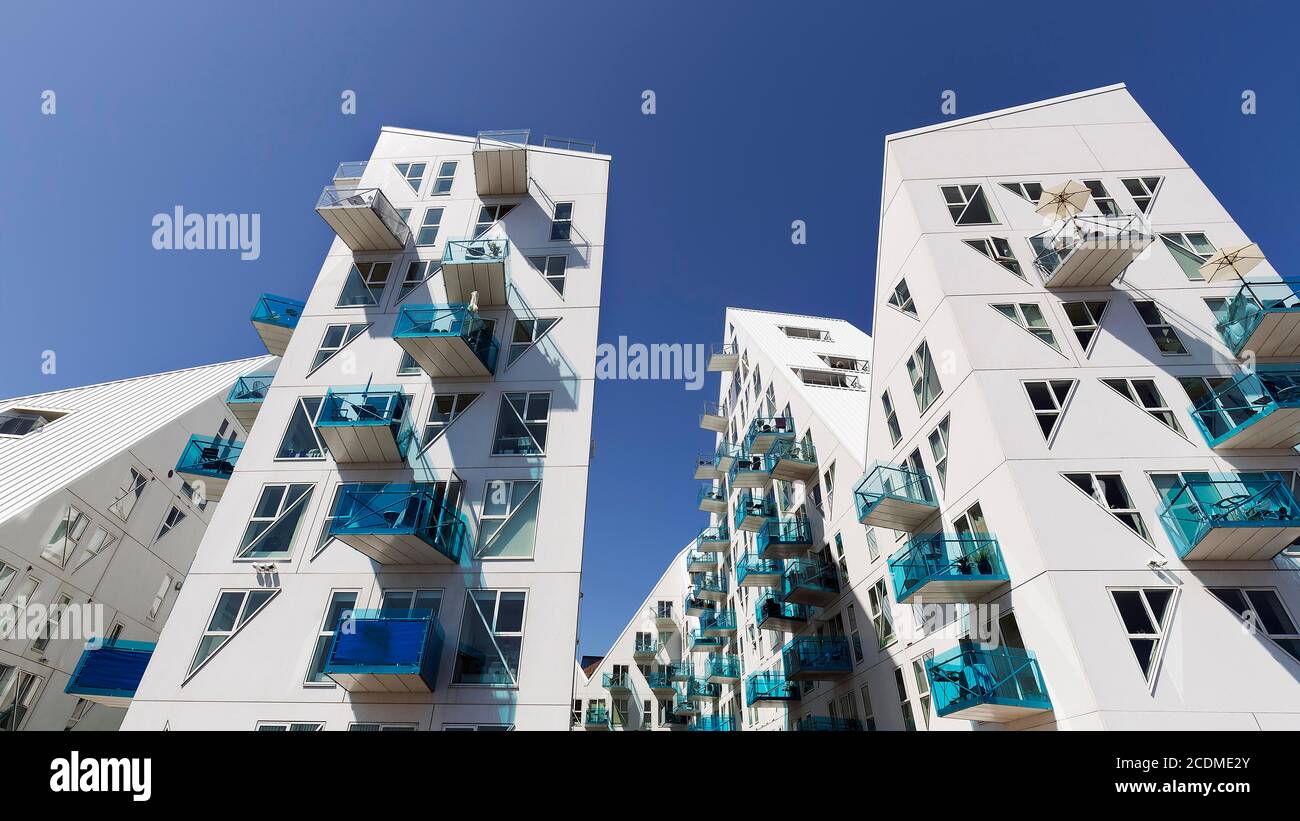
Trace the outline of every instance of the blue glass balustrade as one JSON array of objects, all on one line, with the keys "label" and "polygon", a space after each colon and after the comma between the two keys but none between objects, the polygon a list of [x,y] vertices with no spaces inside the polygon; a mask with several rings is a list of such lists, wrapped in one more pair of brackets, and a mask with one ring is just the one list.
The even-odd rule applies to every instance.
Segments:
[{"label": "blue glass balustrade", "polygon": [[738,681],[741,676],[741,661],[739,656],[716,653],[710,653],[706,659],[705,668],[705,674],[710,682],[716,683]]},{"label": "blue glass balustrade", "polygon": [[700,490],[697,497],[699,509],[705,512],[725,514],[727,506],[727,495],[724,488],[711,485],[704,485]]},{"label": "blue glass balustrade", "polygon": [[227,480],[231,478],[236,463],[243,449],[243,442],[231,442],[222,438],[199,436],[190,436],[175,467],[177,473],[212,480]]},{"label": "blue glass balustrade", "polygon": [[1059,222],[1048,230],[1030,237],[1029,242],[1035,254],[1034,264],[1040,270],[1046,287],[1095,287],[1108,285],[1116,279],[1140,252],[1153,242],[1152,231],[1140,214],[1124,215],[1081,214]]},{"label": "blue glass balustrade", "polygon": [[756,553],[745,553],[736,562],[735,569],[737,584],[742,587],[774,587],[779,585],[784,568],[781,560],[767,559],[763,558]]},{"label": "blue glass balustrade", "polygon": [[727,635],[735,632],[737,628],[736,614],[734,610],[711,610],[699,617],[700,631],[708,635]]},{"label": "blue glass balustrade", "polygon": [[1224,382],[1192,405],[1190,414],[1211,448],[1264,448],[1291,449],[1300,444],[1300,368],[1263,366],[1258,371],[1245,373]]},{"label": "blue glass balustrade", "polygon": [[673,689],[673,680],[666,670],[661,669],[651,672],[646,678],[649,688],[653,691],[661,691]]},{"label": "blue glass balustrade", "polygon": [[449,240],[444,247],[442,261],[443,265],[464,264],[487,264],[504,262],[509,255],[509,243],[507,239],[489,238],[480,238],[476,239]]},{"label": "blue glass balustrade", "polygon": [[1184,473],[1162,488],[1165,501],[1156,512],[1181,559],[1187,560],[1271,560],[1300,535],[1300,507],[1282,474],[1266,472],[1220,475]]},{"label": "blue glass balustrade", "polygon": [[787,518],[767,520],[758,532],[756,539],[756,548],[759,554],[768,558],[791,558],[804,554],[812,548],[813,541],[810,523],[805,517],[796,516]]},{"label": "blue glass balustrade", "polygon": [[817,470],[817,456],[815,448],[811,443],[789,440],[776,442],[768,452],[769,471],[772,478],[784,482],[805,482],[815,478]]},{"label": "blue glass balustrade", "polygon": [[610,713],[607,707],[601,706],[590,706],[585,710],[584,717],[584,727],[587,729],[611,729],[611,720]]},{"label": "blue glass balustrade", "polygon": [[410,397],[394,386],[373,386],[364,388],[330,388],[322,401],[314,425],[323,438],[331,454],[337,462],[395,462],[403,460],[415,436],[410,409]]},{"label": "blue glass balustrade", "polygon": [[924,601],[939,603],[971,603],[1009,580],[997,539],[989,534],[962,534],[931,533],[914,535],[903,549],[889,558],[888,564],[897,602],[906,604],[919,594]]},{"label": "blue glass balustrade", "polygon": [[632,690],[630,673],[623,673],[619,674],[611,673],[604,673],[602,679],[602,684],[607,690],[614,691],[628,691]]},{"label": "blue glass balustrade", "polygon": [[718,563],[718,554],[715,552],[698,552],[694,550],[689,550],[686,556],[686,569],[688,573],[705,572],[709,572],[715,570]]},{"label": "blue glass balustrade", "polygon": [[450,240],[444,246],[441,271],[447,300],[454,303],[475,301],[480,306],[504,306],[508,303],[509,283],[507,261],[510,249],[508,240],[492,237]]},{"label": "blue glass balustrade", "polygon": [[684,598],[684,603],[686,615],[691,616],[700,616],[707,612],[711,611],[713,607],[713,602],[702,597],[695,591],[691,589]]},{"label": "blue glass balustrade", "polygon": [[663,647],[663,643],[656,639],[637,639],[635,643],[633,652],[635,656],[656,656]]},{"label": "blue glass balustrade", "polygon": [[747,452],[762,455],[767,453],[777,442],[793,440],[795,436],[795,427],[793,417],[779,416],[777,417],[756,417],[751,423],[743,441],[743,450]]},{"label": "blue glass balustrade", "polygon": [[810,614],[809,608],[805,605],[787,601],[778,592],[769,592],[758,599],[755,604],[755,621],[761,629],[791,632],[801,629],[808,621]]},{"label": "blue glass balustrade", "polygon": [[395,483],[351,483],[341,485],[329,535],[343,540],[382,564],[459,563],[469,541],[468,530],[460,516],[443,504],[436,485]]},{"label": "blue glass balustrade", "polygon": [[[393,337],[417,360],[430,376],[491,375],[495,372],[499,347],[488,324],[466,304],[444,305],[410,305],[402,307],[394,326]],[[443,359],[460,352],[448,349],[441,352],[435,348],[421,349],[425,343],[434,344],[440,340],[459,340],[467,352],[477,359],[481,369],[464,368],[462,363],[443,364]]]},{"label": "blue glass balustrade", "polygon": [[748,489],[738,495],[733,518],[733,526],[738,530],[754,533],[759,533],[767,520],[777,515],[774,498],[765,498],[757,496]]},{"label": "blue glass balustrade", "polygon": [[689,649],[691,652],[706,651],[710,651],[722,648],[727,642],[727,638],[717,635],[711,634],[702,629],[698,629],[690,632],[689,639]]},{"label": "blue glass balustrade", "polygon": [[800,637],[793,639],[782,648],[782,659],[787,678],[794,680],[834,680],[853,671],[848,640],[842,636],[825,636],[821,637]]},{"label": "blue glass balustrade", "polygon": [[701,574],[693,574],[693,585],[697,595],[714,600],[720,600],[725,599],[728,589],[726,577],[712,573],[705,573]]},{"label": "blue glass balustrade", "polygon": [[118,639],[113,641],[93,640],[87,644],[65,688],[65,693],[91,701],[117,707],[125,706],[135,695],[156,645],[152,643]]},{"label": "blue glass balustrade", "polygon": [[751,674],[745,680],[745,700],[747,706],[768,702],[788,702],[800,700],[800,689],[798,683],[790,680],[779,670],[770,670]]},{"label": "blue glass balustrade", "polygon": [[958,646],[926,662],[926,673],[930,683],[936,714],[942,717],[960,717],[975,720],[1004,722],[1052,708],[1038,663],[1033,653],[1024,649],[1005,646],[989,647],[961,641]]},{"label": "blue glass balustrade", "polygon": [[296,327],[305,309],[305,302],[301,301],[264,293],[258,299],[250,318],[252,322],[265,324],[287,329],[292,329]]},{"label": "blue glass balustrade", "polygon": [[693,678],[694,674],[693,664],[689,662],[676,662],[668,665],[668,675],[671,680],[677,682],[689,681]]},{"label": "blue glass balustrade", "polygon": [[807,558],[786,560],[782,591],[784,602],[817,606],[825,606],[838,597],[841,588],[836,569],[834,565]]},{"label": "blue glass balustrade", "polygon": [[251,374],[238,378],[227,396],[226,401],[228,405],[242,403],[260,404],[265,400],[275,374],[272,372]]},{"label": "blue glass balustrade", "polygon": [[1217,329],[1228,347],[1237,355],[1249,350],[1262,357],[1292,357],[1300,352],[1300,319],[1300,278],[1281,278],[1268,282],[1243,282],[1226,306]]},{"label": "blue glass balustrade", "polygon": [[853,718],[845,718],[830,716],[808,716],[800,719],[796,724],[795,730],[799,732],[848,731],[862,731],[863,727],[860,720]]},{"label": "blue glass balustrade", "polygon": [[865,525],[885,527],[911,533],[919,524],[938,512],[938,503],[930,478],[925,472],[915,472],[906,468],[877,463],[870,467],[854,491],[859,521]]},{"label": "blue glass balustrade", "polygon": [[714,683],[703,677],[694,677],[685,683],[685,693],[687,697],[696,700],[707,700],[721,698],[721,684]]},{"label": "blue glass balustrade", "polygon": [[332,639],[327,653],[324,673],[351,692],[433,692],[436,688],[438,668],[443,644],[443,632],[432,611],[419,609],[375,609],[351,611],[350,615],[345,613]]},{"label": "blue glass balustrade", "polygon": [[727,476],[729,486],[736,488],[759,489],[765,488],[771,479],[771,470],[776,461],[774,455],[743,454],[735,460]]},{"label": "blue glass balustrade", "polygon": [[730,533],[726,524],[719,524],[714,526],[704,528],[697,537],[694,548],[698,553],[717,553],[726,551],[730,543]]},{"label": "blue glass balustrade", "polygon": [[689,726],[689,731],[696,731],[729,732],[735,730],[732,718],[728,716],[708,715],[710,716],[698,716]]}]

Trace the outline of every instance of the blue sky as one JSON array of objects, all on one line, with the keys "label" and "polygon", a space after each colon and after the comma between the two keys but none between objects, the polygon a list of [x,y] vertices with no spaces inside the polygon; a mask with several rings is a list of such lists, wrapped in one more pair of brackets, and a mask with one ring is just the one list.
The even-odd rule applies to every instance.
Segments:
[{"label": "blue sky", "polygon": [[[381,124],[466,134],[500,127],[591,139],[613,156],[600,338],[673,342],[718,340],[726,304],[843,317],[869,330],[883,135],[939,121],[941,92],[956,90],[958,117],[1123,81],[1279,270],[1294,272],[1295,135],[1300,133],[1294,11],[1272,21],[1237,4],[1118,5],[984,4],[765,3],[425,2],[323,3],[9,4],[0,38],[0,154],[5,160],[0,208],[0,396],[16,395],[259,354],[259,343],[246,318],[258,293],[306,294],[332,236],[312,205],[339,161],[367,157]],[[710,441],[696,424],[701,400],[716,395],[716,375],[698,393],[666,382],[603,382],[598,386],[586,550],[581,653],[603,653],[671,556],[703,525],[690,475],[693,455]],[[178,203],[195,212],[260,212],[262,257],[241,262],[236,254],[154,251],[150,220]],[[788,227],[795,218],[808,223],[808,245],[791,246]],[[356,117],[338,111],[343,88],[358,92]],[[57,92],[57,115],[40,115],[42,90]],[[1258,114],[1240,114],[1242,90],[1257,92]],[[642,90],[657,92],[657,114],[641,115]],[[41,351],[57,352],[57,374],[41,374]],[[647,449],[648,430],[666,444]]]}]

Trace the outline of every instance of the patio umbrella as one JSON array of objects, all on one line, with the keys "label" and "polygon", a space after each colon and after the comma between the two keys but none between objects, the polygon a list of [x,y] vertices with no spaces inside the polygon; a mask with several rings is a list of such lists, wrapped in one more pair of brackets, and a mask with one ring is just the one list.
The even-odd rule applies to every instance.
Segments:
[{"label": "patio umbrella", "polygon": [[1073,180],[1069,180],[1053,186],[1044,187],[1036,208],[1036,213],[1056,219],[1068,219],[1083,211],[1091,196],[1091,192],[1085,185]]},{"label": "patio umbrella", "polygon": [[1220,248],[1198,269],[1207,282],[1215,282],[1234,277],[1241,279],[1265,258],[1258,244],[1251,243],[1243,245]]}]

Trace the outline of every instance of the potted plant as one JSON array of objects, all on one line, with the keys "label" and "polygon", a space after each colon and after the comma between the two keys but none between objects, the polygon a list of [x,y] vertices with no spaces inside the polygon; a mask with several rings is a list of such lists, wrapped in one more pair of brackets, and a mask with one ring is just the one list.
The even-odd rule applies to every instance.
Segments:
[{"label": "potted plant", "polygon": [[974,562],[980,575],[993,575],[993,565],[990,551],[985,547],[980,547],[970,556],[970,560]]}]

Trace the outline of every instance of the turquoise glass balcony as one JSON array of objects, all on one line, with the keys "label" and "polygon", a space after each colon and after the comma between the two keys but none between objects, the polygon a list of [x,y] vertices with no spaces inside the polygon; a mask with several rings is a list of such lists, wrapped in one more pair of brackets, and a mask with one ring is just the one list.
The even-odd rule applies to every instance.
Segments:
[{"label": "turquoise glass balcony", "polygon": [[859,521],[864,525],[882,527],[907,532],[914,532],[920,524],[936,514],[940,508],[930,479],[926,473],[878,463],[869,468],[854,492]]},{"label": "turquoise glass balcony", "polygon": [[698,496],[698,506],[701,511],[719,515],[725,515],[727,511],[727,497],[725,489],[720,486],[706,484],[700,490]]},{"label": "turquoise glass balcony", "polygon": [[716,571],[719,561],[719,555],[713,552],[705,553],[698,552],[694,550],[688,550],[686,557],[686,569],[688,573],[706,573]]},{"label": "turquoise glass balcony", "polygon": [[719,443],[715,451],[711,453],[700,454],[697,458],[694,478],[700,480],[719,481],[725,478],[741,452],[738,446],[732,445],[724,441]]},{"label": "turquoise glass balcony", "polygon": [[608,731],[612,729],[611,716],[608,708],[601,706],[590,706],[585,710],[583,724],[585,730],[594,731]]},{"label": "turquoise glass balcony", "polygon": [[1297,293],[1300,279],[1281,278],[1270,282],[1243,282],[1226,307],[1224,320],[1217,324],[1217,328],[1228,347],[1237,355],[1250,350],[1259,358],[1293,358],[1300,354],[1300,297]]},{"label": "turquoise glass balcony", "polygon": [[823,637],[801,637],[793,639],[782,648],[783,667],[789,680],[837,680],[852,673],[852,665],[848,640],[842,636],[827,636]]},{"label": "turquoise glass balcony", "polygon": [[668,676],[671,681],[676,682],[686,682],[692,680],[694,676],[694,671],[693,664],[689,662],[678,662],[668,665]]},{"label": "turquoise glass balcony", "polygon": [[265,400],[274,376],[274,372],[248,374],[237,379],[227,396],[226,401],[227,408],[246,430],[251,429]]},{"label": "turquoise glass balcony", "polygon": [[673,704],[673,715],[680,717],[692,717],[699,716],[701,712],[699,704],[684,693],[677,691],[674,697]]},{"label": "turquoise glass balcony", "polygon": [[758,417],[753,420],[744,438],[744,450],[752,454],[763,455],[769,452],[774,445],[783,441],[793,441],[795,437],[795,427],[793,418],[784,416],[776,417]]},{"label": "turquoise glass balcony", "polygon": [[771,470],[775,460],[771,455],[742,454],[734,463],[727,477],[729,486],[735,488],[757,490],[766,488],[772,479]]},{"label": "turquoise glass balcony", "polygon": [[756,549],[761,556],[770,559],[793,558],[807,554],[813,547],[812,531],[808,520],[800,515],[782,519],[768,519],[759,531],[756,540]]},{"label": "turquoise glass balcony", "polygon": [[700,596],[696,591],[692,590],[687,593],[684,602],[686,615],[698,617],[712,611],[714,606],[713,602]]},{"label": "turquoise glass balcony", "polygon": [[128,706],[135,695],[156,645],[152,643],[118,639],[108,642],[93,640],[87,644],[65,688],[65,693],[110,707],[123,708]]},{"label": "turquoise glass balcony", "polygon": [[657,695],[671,694],[675,693],[675,688],[672,679],[667,671],[661,669],[652,672],[646,676],[647,683],[650,690]]},{"label": "turquoise glass balcony", "polygon": [[778,442],[773,445],[767,456],[770,463],[769,471],[772,478],[785,482],[808,482],[817,476],[817,456],[814,446],[809,443],[788,440]]},{"label": "turquoise glass balcony", "polygon": [[384,693],[429,693],[435,691],[439,663],[443,642],[443,632],[432,611],[404,609],[353,610],[336,631],[327,652],[324,673],[349,692]]},{"label": "turquoise glass balcony", "polygon": [[726,684],[738,682],[741,677],[741,660],[739,656],[720,653],[711,653],[707,658],[705,665],[705,674],[709,683],[720,684]]},{"label": "turquoise glass balcony", "polygon": [[689,724],[689,731],[729,732],[736,730],[732,718],[728,716],[708,715],[710,716],[700,716]]},{"label": "turquoise glass balcony", "polygon": [[395,324],[393,338],[420,366],[429,377],[435,379],[462,378],[491,378],[494,374],[500,347],[486,322],[466,304],[446,305],[410,305],[402,307]]},{"label": "turquoise glass balcony", "polygon": [[796,682],[789,681],[781,671],[772,670],[750,674],[745,680],[745,700],[747,706],[777,703],[788,703],[800,700],[800,688]]},{"label": "turquoise glass balcony", "polygon": [[195,435],[188,440],[176,465],[175,472],[189,478],[193,484],[201,483],[204,498],[211,501],[219,501],[233,473],[235,465],[242,451],[243,443]]},{"label": "turquoise glass balcony", "polygon": [[467,528],[461,518],[443,505],[435,484],[374,483],[351,483],[341,485],[329,532],[331,536],[345,542],[377,563],[385,565],[458,564],[470,540]]},{"label": "turquoise glass balcony", "polygon": [[1254,373],[1247,372],[1219,387],[1192,405],[1191,415],[1210,447],[1217,449],[1245,448],[1291,450],[1300,444],[1300,368],[1264,366]]},{"label": "turquoise glass balcony", "polygon": [[472,156],[477,194],[481,196],[523,195],[528,193],[528,146],[530,135],[528,130],[479,131]]},{"label": "turquoise glass balcony", "polygon": [[633,657],[638,660],[653,660],[664,647],[663,643],[656,639],[645,639],[635,641],[633,652]]},{"label": "turquoise glass balcony", "polygon": [[796,723],[795,732],[856,731],[864,730],[861,721],[857,719],[826,716],[808,716],[801,719]]},{"label": "turquoise glass balcony", "polygon": [[784,568],[781,560],[765,559],[754,553],[746,553],[737,560],[735,569],[738,586],[751,588],[776,587],[780,584]]},{"label": "turquoise glass balcony", "polygon": [[330,388],[322,401],[315,422],[315,427],[336,463],[402,463],[414,438],[410,409],[410,397],[394,386],[374,386],[363,388]]},{"label": "turquoise glass balcony", "polygon": [[726,577],[713,573],[706,573],[693,575],[693,584],[696,595],[705,599],[716,602],[722,602],[727,598],[728,588]]},{"label": "turquoise glass balcony", "polygon": [[897,602],[910,605],[916,597],[927,603],[973,603],[1010,580],[996,538],[986,534],[961,534],[930,533],[913,536],[904,548],[889,558],[888,564]]},{"label": "turquoise glass balcony", "polygon": [[840,585],[835,567],[830,564],[804,558],[786,561],[782,593],[785,602],[820,607],[826,606],[839,597]]},{"label": "turquoise glass balcony", "polygon": [[1140,214],[1123,215],[1080,214],[1060,222],[1052,228],[1029,238],[1029,242],[1035,253],[1035,265],[1042,274],[1045,286],[1051,288],[1108,287],[1153,240],[1153,233]]},{"label": "turquoise glass balcony", "polygon": [[726,524],[719,524],[714,526],[708,527],[701,531],[695,542],[694,551],[701,553],[724,553],[728,550],[730,543],[730,533]]},{"label": "turquoise glass balcony", "polygon": [[1165,503],[1157,510],[1157,515],[1183,561],[1223,560],[1244,561],[1271,560],[1300,536],[1300,507],[1281,474],[1261,472],[1213,476],[1209,474],[1185,475],[1164,491]]},{"label": "turquoise glass balcony", "polygon": [[508,272],[509,243],[507,239],[482,237],[475,239],[450,240],[445,244],[441,270],[444,279],[448,301],[454,303],[469,303],[476,292],[479,307],[506,306],[509,285]]},{"label": "turquoise glass balcony", "polygon": [[713,652],[724,648],[728,642],[727,638],[707,633],[702,628],[690,632],[689,639],[689,652]]},{"label": "turquoise glass balcony", "polygon": [[753,493],[749,490],[744,490],[738,497],[733,518],[733,525],[738,530],[753,533],[759,533],[769,518],[774,518],[777,514],[775,502],[772,498],[763,498]]},{"label": "turquoise glass balcony", "polygon": [[630,673],[617,674],[613,673],[604,673],[602,680],[603,687],[613,693],[630,693],[632,689],[631,677]]},{"label": "turquoise glass balcony", "polygon": [[736,614],[734,610],[711,610],[700,616],[699,625],[700,632],[708,636],[719,636],[724,637],[734,635],[737,629]]},{"label": "turquoise glass balcony", "polygon": [[739,349],[736,343],[722,344],[714,343],[711,348],[710,355],[705,368],[711,372],[730,372],[736,369],[739,363]]},{"label": "turquoise glass balcony", "polygon": [[327,186],[316,203],[316,211],[331,227],[339,238],[353,251],[399,251],[405,248],[411,237],[410,228],[380,189],[352,187]]},{"label": "turquoise glass balcony", "polygon": [[685,692],[687,697],[694,701],[704,701],[715,700],[721,697],[721,685],[710,682],[707,678],[695,677],[685,683]]},{"label": "turquoise glass balcony", "polygon": [[926,662],[926,670],[937,716],[1004,723],[1048,710],[1052,708],[1038,663],[1033,653],[1023,649],[1004,646],[990,648],[963,641],[958,646]]},{"label": "turquoise glass balcony", "polygon": [[700,428],[718,433],[726,433],[729,422],[729,410],[725,403],[709,402],[705,401],[700,418]]},{"label": "turquoise glass balcony", "polygon": [[305,309],[305,302],[263,293],[259,298],[250,318],[255,328],[270,354],[283,357],[287,349],[287,345]]},{"label": "turquoise glass balcony", "polygon": [[756,623],[760,629],[784,632],[797,632],[807,625],[810,614],[809,608],[805,605],[785,601],[778,592],[771,592],[759,598],[755,604]]}]

